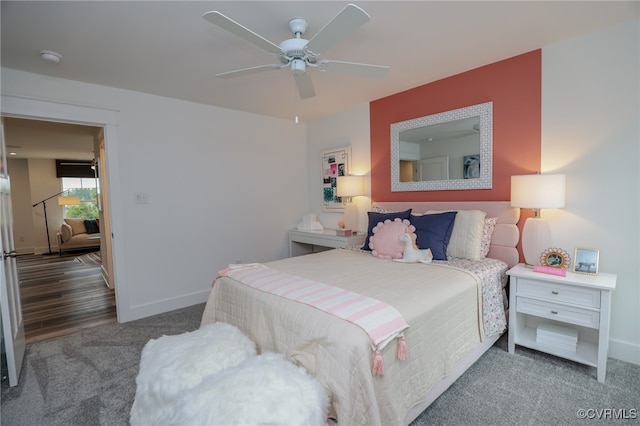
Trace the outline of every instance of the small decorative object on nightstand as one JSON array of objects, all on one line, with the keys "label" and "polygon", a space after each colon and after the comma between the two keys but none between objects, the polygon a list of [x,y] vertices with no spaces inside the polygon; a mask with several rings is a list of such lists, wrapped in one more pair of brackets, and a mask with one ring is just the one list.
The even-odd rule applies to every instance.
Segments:
[{"label": "small decorative object on nightstand", "polygon": [[579,248],[579,247],[575,249],[575,260],[574,265],[573,272],[581,274],[594,275],[598,275],[599,267],[599,250],[591,248]]},{"label": "small decorative object on nightstand", "polygon": [[597,380],[601,382],[605,380],[608,350],[611,296],[615,289],[617,276],[613,274],[601,274],[597,276],[588,276],[567,272],[565,277],[536,272],[520,263],[506,273],[510,275],[509,320],[509,353],[514,354],[516,344],[598,368],[597,369]]},{"label": "small decorative object on nightstand", "polygon": [[540,265],[552,267],[557,268],[569,269],[571,264],[571,259],[569,255],[565,250],[558,248],[549,248],[542,253],[540,259]]},{"label": "small decorative object on nightstand", "polygon": [[366,233],[356,234],[352,234],[349,236],[342,236],[338,235],[336,230],[326,229],[320,232],[311,232],[295,230],[288,231],[289,243],[289,253],[290,257],[322,251],[334,248],[344,248],[350,246],[363,245],[365,240]]}]

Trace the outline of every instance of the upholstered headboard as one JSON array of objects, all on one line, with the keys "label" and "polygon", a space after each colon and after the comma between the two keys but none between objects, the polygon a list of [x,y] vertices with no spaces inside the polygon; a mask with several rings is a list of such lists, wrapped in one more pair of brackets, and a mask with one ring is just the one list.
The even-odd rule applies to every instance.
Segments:
[{"label": "upholstered headboard", "polygon": [[440,211],[449,210],[480,210],[486,212],[486,217],[497,217],[498,219],[491,241],[490,249],[487,257],[494,258],[502,260],[511,267],[519,263],[519,255],[516,247],[520,237],[517,223],[520,217],[520,209],[511,207],[509,201],[470,201],[468,202],[374,202],[373,206],[386,210],[395,211],[401,211],[411,208],[413,213],[420,214],[430,210],[436,210]]}]

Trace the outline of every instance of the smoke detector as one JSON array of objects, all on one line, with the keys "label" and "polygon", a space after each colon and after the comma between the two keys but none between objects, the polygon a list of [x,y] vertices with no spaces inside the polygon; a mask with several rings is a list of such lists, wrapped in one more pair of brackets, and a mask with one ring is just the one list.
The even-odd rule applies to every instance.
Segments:
[{"label": "smoke detector", "polygon": [[52,63],[59,63],[61,59],[61,55],[59,53],[49,50],[41,50],[40,53],[41,58],[46,61]]}]

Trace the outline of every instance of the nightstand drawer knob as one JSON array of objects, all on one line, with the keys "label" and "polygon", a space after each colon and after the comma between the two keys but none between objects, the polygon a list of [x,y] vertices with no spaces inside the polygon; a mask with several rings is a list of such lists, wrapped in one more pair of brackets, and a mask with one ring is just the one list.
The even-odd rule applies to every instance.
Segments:
[{"label": "nightstand drawer knob", "polygon": [[557,311],[553,310],[552,309],[551,314],[557,315],[559,313]]},{"label": "nightstand drawer knob", "polygon": [[555,295],[558,295],[559,293],[559,292],[555,290],[554,289],[551,293]]}]

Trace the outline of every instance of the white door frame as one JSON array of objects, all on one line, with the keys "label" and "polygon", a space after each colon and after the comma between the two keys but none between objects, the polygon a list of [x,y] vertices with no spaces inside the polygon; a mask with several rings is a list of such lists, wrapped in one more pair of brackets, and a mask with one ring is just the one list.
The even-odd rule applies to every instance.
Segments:
[{"label": "white door frame", "polygon": [[0,120],[0,208],[0,220],[0,269],[1,293],[0,300],[2,324],[2,335],[6,352],[7,367],[10,387],[17,386],[23,363],[26,345],[19,284],[17,273],[16,255],[13,231],[13,223],[11,207],[11,192],[10,179],[7,173],[6,146],[5,145],[3,124]]},{"label": "white door frame", "polygon": [[106,237],[112,239],[113,283],[115,287],[117,318],[118,322],[125,322],[130,320],[128,291],[123,273],[126,269],[125,261],[123,254],[124,235],[117,233],[122,227],[119,204],[120,194],[119,175],[117,165],[117,142],[118,110],[100,107],[77,105],[49,100],[38,99],[9,95],[2,95],[0,103],[1,108],[0,113],[4,116],[40,120],[61,122],[99,127],[104,129],[107,177],[108,184],[107,195],[110,201],[108,205],[111,229],[111,235]]}]

